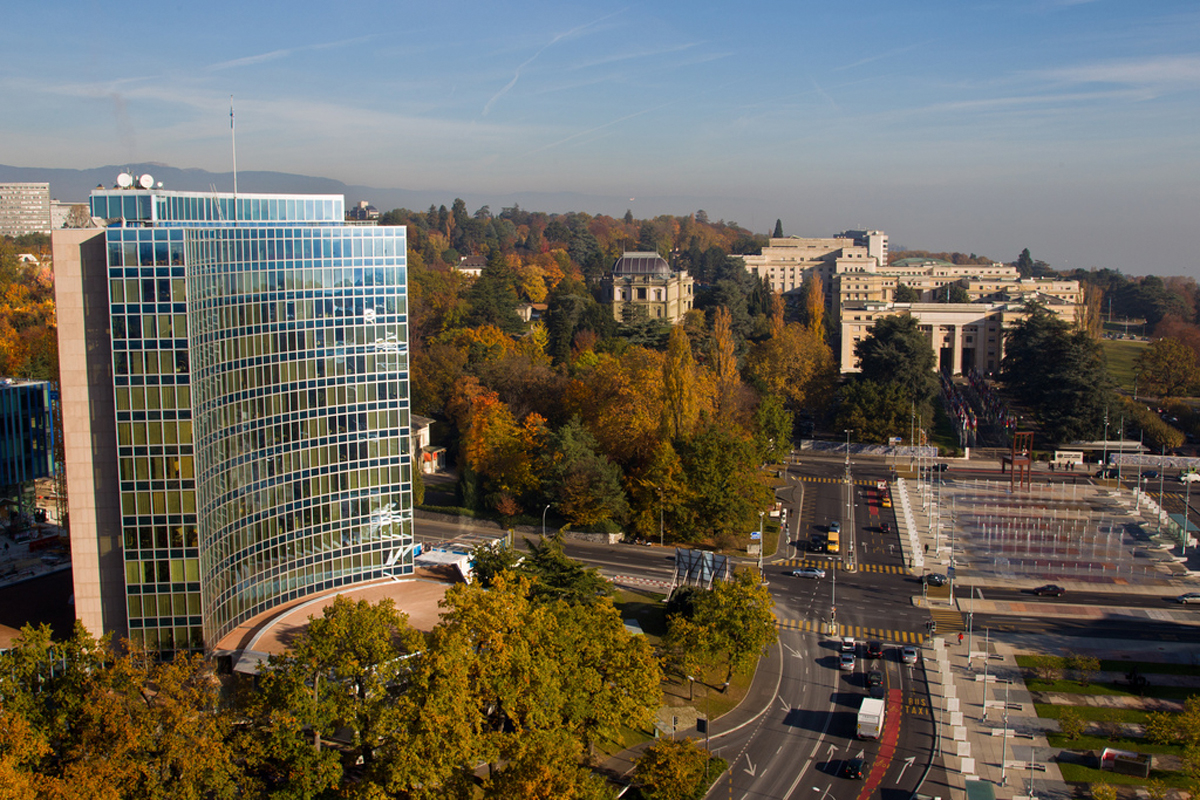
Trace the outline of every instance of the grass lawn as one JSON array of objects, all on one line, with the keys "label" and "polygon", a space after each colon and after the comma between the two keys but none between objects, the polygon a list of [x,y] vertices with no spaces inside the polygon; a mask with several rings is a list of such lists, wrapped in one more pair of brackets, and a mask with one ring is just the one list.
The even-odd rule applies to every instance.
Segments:
[{"label": "grass lawn", "polygon": [[929,434],[933,444],[937,445],[939,454],[948,453],[952,456],[958,456],[960,452],[959,439],[958,433],[953,422],[939,401],[934,404],[934,428]]},{"label": "grass lawn", "polygon": [[1032,692],[1048,692],[1096,696],[1135,696],[1174,700],[1184,700],[1194,695],[1200,695],[1200,687],[1157,686],[1152,683],[1139,692],[1130,690],[1126,684],[1104,683],[1093,682],[1086,686],[1070,680],[1061,680],[1049,682],[1038,679],[1026,680],[1026,687]]},{"label": "grass lawn", "polygon": [[1081,719],[1088,722],[1101,722],[1106,721],[1143,724],[1149,713],[1140,710],[1116,708],[1103,708],[1088,706],[1073,706],[1054,704],[1034,703],[1038,717],[1050,719],[1059,719],[1064,710],[1071,709],[1078,713]]},{"label": "grass lawn", "polygon": [[[1192,665],[1178,663],[1112,660],[1100,660],[1100,671],[1118,672],[1123,674],[1136,667],[1139,672],[1145,675],[1159,674],[1182,675],[1193,676],[1197,674],[1196,667]],[[1039,656],[1019,655],[1015,658],[1018,666],[1027,669],[1034,669],[1038,664]]]},{"label": "grass lawn", "polygon": [[613,601],[623,620],[636,619],[653,646],[658,647],[667,630],[665,595],[649,590],[625,587],[618,587]]},{"label": "grass lawn", "polygon": [[1101,344],[1107,360],[1108,370],[1120,388],[1132,392],[1134,388],[1134,360],[1148,346],[1147,342],[1123,340],[1108,340],[1102,339]]},{"label": "grass lawn", "polygon": [[[727,669],[726,664],[719,664],[698,677],[691,688],[687,680],[674,675],[665,675],[661,685],[662,705],[674,707],[692,706],[709,719],[716,719],[736,707],[745,696],[753,680],[754,670],[743,673],[735,673],[725,691],[721,691]],[[667,631],[666,610],[663,594],[643,589],[619,587],[614,598],[614,604],[623,619],[636,619],[650,642],[657,651]],[[653,732],[623,728],[617,740],[604,740],[597,742],[597,751],[609,756],[653,738]]]},{"label": "grass lawn", "polygon": [[1058,766],[1065,781],[1076,783],[1105,783],[1115,785],[1144,785],[1153,780],[1159,780],[1166,785],[1173,788],[1186,789],[1188,784],[1187,777],[1180,772],[1156,770],[1152,769],[1149,779],[1112,772],[1095,769],[1076,764],[1060,762]]}]

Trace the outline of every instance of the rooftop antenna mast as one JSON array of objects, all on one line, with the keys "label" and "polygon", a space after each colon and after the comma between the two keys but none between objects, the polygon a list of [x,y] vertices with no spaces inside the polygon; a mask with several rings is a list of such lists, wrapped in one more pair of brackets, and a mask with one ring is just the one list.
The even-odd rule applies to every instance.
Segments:
[{"label": "rooftop antenna mast", "polygon": [[233,164],[233,193],[236,198],[237,192],[237,178],[236,155],[236,138],[233,98],[232,94],[230,99],[231,107],[230,111],[231,133],[231,140]]}]

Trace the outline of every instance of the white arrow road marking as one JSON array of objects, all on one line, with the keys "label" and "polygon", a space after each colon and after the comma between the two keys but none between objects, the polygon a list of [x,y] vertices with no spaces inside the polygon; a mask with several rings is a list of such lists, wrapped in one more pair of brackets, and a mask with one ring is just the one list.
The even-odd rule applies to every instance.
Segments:
[{"label": "white arrow road marking", "polygon": [[805,657],[800,651],[795,649],[787,645],[783,646],[789,651],[790,651],[794,658],[799,659]]},{"label": "white arrow road marking", "polygon": [[756,768],[750,760],[749,756],[745,757],[750,768],[744,768],[744,771],[751,775],[752,777],[756,777]]},{"label": "white arrow road marking", "polygon": [[897,780],[897,784],[902,779],[904,772],[908,767],[912,766],[915,760],[915,756],[913,757],[908,757],[902,767]]}]

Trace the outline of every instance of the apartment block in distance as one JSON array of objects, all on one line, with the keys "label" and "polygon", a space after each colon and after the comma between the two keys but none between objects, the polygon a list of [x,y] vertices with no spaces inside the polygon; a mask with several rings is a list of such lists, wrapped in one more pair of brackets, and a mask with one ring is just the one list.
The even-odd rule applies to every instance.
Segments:
[{"label": "apartment block in distance", "polygon": [[32,233],[49,233],[51,229],[50,194],[48,183],[40,183],[19,182],[17,183],[0,183],[0,236],[20,236]]},{"label": "apartment block in distance", "polygon": [[90,213],[107,227],[53,231],[60,346],[61,392],[77,615],[92,632],[108,631],[156,650],[211,650],[224,634],[252,618],[303,597],[382,577],[411,574],[413,561],[405,228],[345,224],[344,197],[332,195],[229,194],[163,191],[149,176],[121,176],[115,189],[96,189],[89,198]]}]

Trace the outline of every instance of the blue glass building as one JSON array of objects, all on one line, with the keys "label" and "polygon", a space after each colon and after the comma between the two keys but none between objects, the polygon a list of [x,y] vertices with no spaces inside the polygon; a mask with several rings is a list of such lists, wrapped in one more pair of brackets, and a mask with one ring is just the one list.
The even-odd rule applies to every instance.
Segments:
[{"label": "blue glass building", "polygon": [[[101,260],[107,289],[111,402],[94,388],[105,361],[89,351],[86,378],[68,395],[69,372],[64,368],[64,408],[79,402],[90,381],[91,437],[107,425],[107,414],[94,411],[111,403],[115,489],[120,501],[110,514],[98,513],[79,535],[95,539],[98,586],[75,584],[80,618],[159,650],[211,648],[240,623],[287,602],[336,587],[412,571],[405,228],[345,224],[343,197],[196,193],[131,188],[93,191],[91,215],[108,220],[101,245],[80,234],[55,236],[56,267],[61,245],[80,261],[85,338],[96,338],[96,313],[88,308],[89,280],[94,294]],[[111,584],[118,579],[110,550],[120,547],[124,607],[118,609]],[[70,444],[83,434],[66,421],[68,482],[72,480]],[[75,551],[75,491],[70,487]],[[97,487],[109,477],[90,476]]]},{"label": "blue glass building", "polygon": [[51,412],[51,386],[48,382],[5,379],[0,381],[0,490],[6,489],[47,477],[51,474],[53,444],[53,418]]}]

